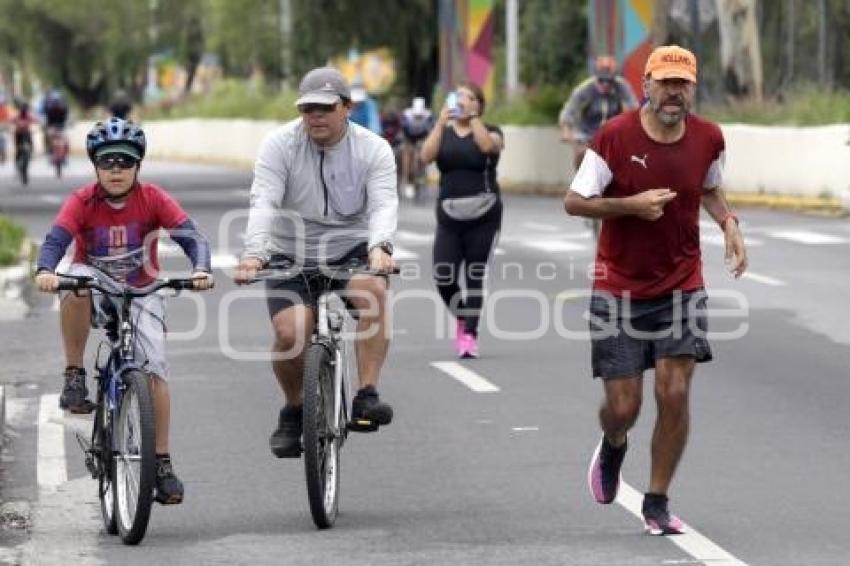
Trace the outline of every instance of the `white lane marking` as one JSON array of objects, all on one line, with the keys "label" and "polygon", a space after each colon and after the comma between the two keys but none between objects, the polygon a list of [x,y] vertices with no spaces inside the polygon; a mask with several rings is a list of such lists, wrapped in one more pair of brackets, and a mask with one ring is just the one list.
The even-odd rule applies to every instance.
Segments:
[{"label": "white lane marking", "polygon": [[[700,533],[690,525],[685,525],[687,530],[684,534],[664,537],[700,562],[714,566],[747,566],[744,562],[729,553]],[[616,501],[624,508],[643,521],[641,509],[643,499],[643,495],[626,483],[621,481]]]},{"label": "white lane marking", "polygon": [[53,394],[41,395],[38,418],[37,453],[37,484],[42,492],[52,492],[68,480],[66,462],[64,440],[63,412],[58,406],[59,394]]},{"label": "white lane marking", "polygon": [[450,361],[444,361],[442,362],[431,362],[432,366],[441,371],[465,385],[474,392],[483,393],[497,392],[501,389],[480,375],[456,362]]},{"label": "white lane marking", "polygon": [[787,283],[778,279],[772,277],[751,272],[747,271],[742,276],[742,278],[765,284],[771,286],[781,287],[782,286],[787,286]]},{"label": "white lane marking", "polygon": [[494,251],[494,255],[503,256],[501,255],[506,255],[507,253],[504,249],[500,247],[496,247]]},{"label": "white lane marking", "polygon": [[234,268],[239,264],[238,259],[236,256],[229,254],[214,254],[211,258],[211,267],[214,269],[229,269]]},{"label": "white lane marking", "polygon": [[395,245],[393,252],[393,259],[400,260],[413,260],[419,258],[419,254],[401,247]]},{"label": "white lane marking", "polygon": [[[707,244],[713,245],[721,247],[725,247],[725,239],[723,235],[719,233],[714,233],[710,234],[701,234],[701,242]],[[763,246],[764,242],[761,240],[745,236],[744,240],[747,247],[754,247]]]},{"label": "white lane marking", "polygon": [[434,238],[434,234],[414,232],[405,230],[396,230],[396,236],[400,239],[413,244],[416,243],[424,244],[433,242]]},{"label": "white lane marking", "polygon": [[519,427],[512,427],[512,431],[518,432],[539,431],[539,427],[537,426],[521,426]]},{"label": "white lane marking", "polygon": [[579,244],[574,242],[559,240],[540,240],[538,241],[527,241],[523,242],[526,246],[538,249],[547,252],[575,252],[587,250],[587,245]]},{"label": "white lane marking", "polygon": [[51,204],[60,204],[63,202],[63,198],[57,195],[42,195],[38,198],[44,202]]},{"label": "white lane marking", "polygon": [[548,224],[544,224],[535,222],[524,222],[521,226],[534,230],[553,233],[560,231],[560,228]]},{"label": "white lane marking", "polygon": [[850,240],[841,237],[804,230],[779,230],[766,233],[771,237],[788,240],[794,242],[812,245],[827,245],[842,244],[850,242]]}]

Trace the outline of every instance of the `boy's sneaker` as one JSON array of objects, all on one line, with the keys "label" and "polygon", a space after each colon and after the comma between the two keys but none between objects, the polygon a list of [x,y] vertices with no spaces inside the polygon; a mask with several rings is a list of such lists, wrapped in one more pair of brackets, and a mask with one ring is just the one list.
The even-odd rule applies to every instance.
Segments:
[{"label": "boy's sneaker", "polygon": [[665,495],[646,493],[644,499],[642,506],[642,514],[644,519],[645,529],[648,534],[657,536],[666,535],[674,535],[683,534],[686,530],[684,523],[677,517],[669,512],[668,507],[668,499]]},{"label": "boy's sneaker", "polygon": [[627,439],[621,447],[611,446],[604,433],[592,457],[588,472],[588,484],[592,495],[597,502],[603,504],[611,504],[616,498],[620,481],[620,471],[627,448]]},{"label": "boy's sneaker", "polygon": [[278,427],[272,434],[269,440],[270,448],[273,454],[279,458],[296,458],[300,457],[302,450],[301,436],[302,434],[302,421],[303,405],[295,406],[287,405],[280,410]]},{"label": "boy's sneaker", "polygon": [[88,392],[86,385],[86,373],[84,368],[68,366],[63,373],[64,383],[63,389],[59,399],[59,407],[64,410],[79,414],[85,414],[90,413],[95,409],[95,404],[87,399]]},{"label": "boy's sneaker", "polygon": [[393,415],[393,411],[391,406],[380,401],[378,393],[374,386],[368,385],[359,390],[352,403],[352,416],[350,426],[351,430],[362,432],[369,432],[377,430],[379,425],[387,425],[391,423]]},{"label": "boy's sneaker", "polygon": [[155,500],[159,503],[165,505],[182,503],[184,494],[183,484],[174,473],[170,457],[158,455],[156,461],[156,471]]}]

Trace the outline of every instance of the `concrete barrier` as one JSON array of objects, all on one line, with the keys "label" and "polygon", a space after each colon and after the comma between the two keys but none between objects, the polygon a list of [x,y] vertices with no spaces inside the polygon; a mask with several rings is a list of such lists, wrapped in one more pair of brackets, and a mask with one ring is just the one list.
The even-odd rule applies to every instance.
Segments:
[{"label": "concrete barrier", "polygon": [[[727,158],[724,188],[731,193],[789,196],[820,199],[838,207],[843,199],[850,209],[850,125],[844,124],[816,127],[761,126],[730,124],[721,126],[727,143]],[[149,155],[154,157],[251,167],[259,144],[265,135],[280,124],[272,121],[208,119],[184,119],[169,121],[153,121],[144,124],[149,140]],[[499,166],[499,177],[508,190],[535,187],[557,191],[562,191],[573,174],[571,147],[560,142],[557,127],[525,127],[504,125],[505,147]],[[71,132],[72,147],[79,151],[83,149],[85,134],[91,123],[78,123]]]}]

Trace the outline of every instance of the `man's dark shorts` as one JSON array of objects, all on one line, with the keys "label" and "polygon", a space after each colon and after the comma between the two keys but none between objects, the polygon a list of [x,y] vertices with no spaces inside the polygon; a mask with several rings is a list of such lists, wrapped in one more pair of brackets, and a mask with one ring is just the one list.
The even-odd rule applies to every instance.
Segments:
[{"label": "man's dark shorts", "polygon": [[[265,283],[267,308],[271,318],[284,309],[297,304],[315,305],[319,295],[326,287],[327,280],[320,276],[310,276],[298,275],[289,279],[267,279]],[[334,266],[350,265],[353,261],[357,264],[368,264],[368,249],[366,243],[358,246],[341,258],[326,262],[327,270],[332,273]],[[292,264],[292,260],[286,256],[273,256],[269,265],[278,267],[287,263]],[[346,288],[348,281],[344,279],[335,279],[331,282],[330,290],[339,291]]]},{"label": "man's dark shorts", "polygon": [[690,292],[679,292],[656,299],[641,300],[620,298],[606,293],[594,293],[591,297],[589,310],[590,316],[589,324],[592,344],[592,376],[606,379],[640,375],[646,370],[654,368],[658,358],[686,356],[694,358],[697,363],[708,362],[713,358],[707,338],[708,327],[706,302],[708,297],[703,289]]}]

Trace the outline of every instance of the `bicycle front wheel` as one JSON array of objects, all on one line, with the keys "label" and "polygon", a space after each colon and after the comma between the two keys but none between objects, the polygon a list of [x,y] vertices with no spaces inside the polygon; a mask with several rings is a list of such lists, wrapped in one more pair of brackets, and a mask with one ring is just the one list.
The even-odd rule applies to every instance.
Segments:
[{"label": "bicycle front wheel", "polygon": [[303,434],[305,471],[310,509],[314,522],[318,528],[324,529],[332,526],[337,516],[340,479],[340,461],[341,431],[334,428],[334,401],[337,393],[334,389],[334,370],[330,353],[326,347],[320,344],[312,344],[306,353],[304,375]]},{"label": "bicycle front wheel", "polygon": [[107,534],[114,535],[118,533],[115,510],[115,485],[113,481],[113,450],[111,428],[111,420],[105,418],[105,404],[102,391],[100,392],[94,420],[92,445],[97,456],[98,490],[102,520]]},{"label": "bicycle front wheel", "polygon": [[153,498],[156,468],[154,414],[148,374],[138,371],[130,371],[124,378],[127,385],[122,397],[117,419],[115,449],[113,461],[113,476],[117,525],[120,537],[124,543],[129,545],[138,544],[144,537],[148,524]]}]

